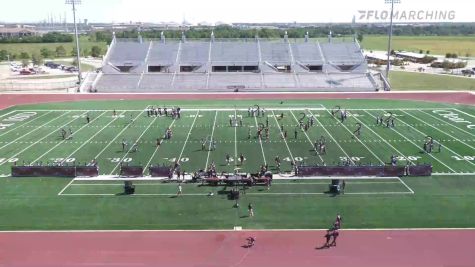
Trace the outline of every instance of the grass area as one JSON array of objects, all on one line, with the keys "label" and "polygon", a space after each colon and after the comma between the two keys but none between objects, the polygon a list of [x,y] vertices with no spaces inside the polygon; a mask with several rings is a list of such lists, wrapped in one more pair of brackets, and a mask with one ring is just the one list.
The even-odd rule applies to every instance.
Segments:
[{"label": "grass area", "polygon": [[[460,57],[464,57],[468,54],[471,56],[475,56],[475,36],[394,36],[392,45],[394,50],[402,50],[416,52],[418,53],[421,49],[425,53],[428,49],[431,54],[440,55],[444,55],[447,53],[457,53]],[[361,46],[367,50],[378,50],[387,51],[387,36],[377,36],[365,35]]]},{"label": "grass area", "polygon": [[[34,53],[40,53],[41,48],[47,48],[52,51],[55,51],[57,47],[62,45],[65,49],[68,56],[70,56],[73,49],[75,49],[75,42],[69,43],[22,43],[8,44],[0,43],[0,50],[7,50],[11,54],[15,54],[19,55],[22,52],[27,52],[30,56]],[[84,50],[91,51],[92,46],[100,46],[104,54],[107,50],[107,44],[104,42],[92,42],[82,39],[81,38],[80,45],[81,49]]]},{"label": "grass area", "polygon": [[393,90],[466,90],[475,91],[475,79],[464,78],[462,77],[457,77],[446,75],[437,75],[421,73],[395,71],[390,72],[390,80]]},{"label": "grass area", "polygon": [[[474,227],[475,209],[473,205],[475,180],[473,175],[453,176],[449,173],[475,173],[475,132],[466,126],[446,119],[438,114],[451,112],[468,122],[475,122],[475,108],[468,106],[402,101],[361,100],[296,101],[259,101],[260,106],[268,110],[263,117],[248,117],[247,107],[254,106],[256,101],[115,101],[100,101],[28,105],[20,108],[37,113],[27,119],[14,121],[11,116],[20,113],[19,107],[0,111],[0,124],[9,126],[0,130],[0,175],[8,174],[11,162],[87,162],[96,157],[100,167],[100,174],[117,174],[121,162],[145,166],[150,164],[169,165],[178,160],[182,169],[188,173],[202,169],[214,160],[219,171],[232,172],[237,166],[243,172],[256,172],[266,161],[271,171],[276,172],[274,159],[278,154],[282,160],[281,170],[288,173],[291,169],[291,159],[308,164],[337,164],[347,155],[358,164],[381,164],[389,161],[391,155],[401,156],[398,164],[431,162],[436,176],[403,178],[405,185],[398,179],[369,179],[348,181],[345,195],[333,197],[325,193],[329,180],[279,180],[274,182],[270,190],[257,186],[250,189],[242,196],[240,208],[233,208],[234,201],[228,200],[223,186],[213,187],[185,184],[182,197],[175,198],[176,184],[165,184],[154,181],[137,182],[137,196],[115,195],[122,191],[121,181],[82,181],[63,178],[0,178],[0,229],[230,229],[234,226],[263,229],[278,228],[327,228],[339,211],[344,217],[344,226],[350,228],[403,227]],[[182,118],[174,121],[171,117],[148,117],[143,109],[150,105],[183,107]],[[428,134],[443,144],[442,152],[430,154],[421,153],[421,147]],[[392,112],[396,119],[396,128],[388,128],[375,124],[375,116]],[[329,112],[336,104],[349,110],[349,117],[343,124]],[[269,141],[256,139],[257,125],[268,123],[270,131]],[[322,136],[326,139],[327,153],[319,156],[313,149],[313,142]],[[217,141],[216,151],[201,150],[201,139],[208,136]],[[298,118],[304,117],[305,123],[312,115],[316,123],[306,132],[298,128]],[[169,126],[175,133],[157,149],[155,139],[162,136]],[[71,140],[62,140],[59,132],[60,128],[71,129],[74,134]],[[243,127],[230,127],[229,119],[236,115],[243,120]],[[246,217],[249,202],[254,204],[256,216],[251,218]],[[358,140],[352,134],[358,123],[362,125],[362,134]],[[242,153],[246,159],[242,165],[234,159]],[[288,134],[288,139],[283,139],[280,133],[281,126]],[[131,143],[138,143],[139,151],[133,153]],[[126,140],[130,145],[123,151],[121,141]],[[226,153],[233,159],[228,166],[225,161]],[[86,123],[85,112],[91,117],[91,123]],[[119,116],[111,116],[114,108]],[[411,194],[406,185],[416,192]],[[283,114],[283,119],[273,116]]]}]

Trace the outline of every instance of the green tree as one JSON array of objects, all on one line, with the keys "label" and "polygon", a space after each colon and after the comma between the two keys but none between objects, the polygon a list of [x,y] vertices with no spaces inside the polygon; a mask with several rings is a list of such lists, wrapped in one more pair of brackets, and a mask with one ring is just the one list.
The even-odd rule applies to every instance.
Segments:
[{"label": "green tree", "polygon": [[65,57],[66,55],[66,51],[64,47],[64,46],[61,45],[61,46],[56,47],[56,51],[55,49],[56,55],[58,57]]},{"label": "green tree", "polygon": [[4,50],[0,50],[0,61],[4,61],[8,60],[8,51]]},{"label": "green tree", "polygon": [[358,42],[361,43],[363,42],[364,38],[364,36],[362,32],[358,32],[357,37]]},{"label": "green tree", "polygon": [[78,63],[77,58],[74,58],[72,64],[73,66],[78,67]]},{"label": "green tree", "polygon": [[21,63],[22,61],[22,67],[24,67],[25,68],[29,66],[29,60],[27,59],[22,59]]},{"label": "green tree", "polygon": [[93,46],[91,49],[91,56],[93,57],[97,57],[95,58],[102,56],[102,49],[98,46]]},{"label": "green tree", "polygon": [[43,64],[44,63],[44,59],[41,54],[34,53],[32,56],[32,61],[33,65],[39,66]]},{"label": "green tree", "polygon": [[53,58],[54,56],[54,52],[51,50],[45,47],[40,49],[40,53],[43,58]]},{"label": "green tree", "polygon": [[30,59],[30,55],[26,52],[21,52],[19,56],[20,59]]}]

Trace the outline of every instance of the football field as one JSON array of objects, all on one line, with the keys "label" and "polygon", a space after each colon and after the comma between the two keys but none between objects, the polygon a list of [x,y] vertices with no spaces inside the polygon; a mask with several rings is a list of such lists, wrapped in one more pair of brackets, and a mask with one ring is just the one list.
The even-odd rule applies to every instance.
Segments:
[{"label": "football field", "polygon": [[[354,227],[379,226],[418,226],[417,211],[423,205],[425,214],[438,208],[431,201],[443,201],[442,207],[449,207],[456,197],[462,200],[440,221],[431,225],[471,225],[469,219],[459,222],[451,221],[449,215],[464,209],[474,209],[466,205],[475,197],[467,187],[475,185],[475,110],[470,107],[451,105],[396,101],[321,101],[317,103],[302,101],[263,101],[256,103],[249,101],[202,103],[192,101],[153,103],[145,101],[69,103],[14,107],[0,113],[0,193],[5,201],[30,207],[33,214],[52,205],[63,212],[64,219],[54,221],[60,214],[57,209],[47,212],[52,218],[35,218],[43,222],[32,226],[28,214],[21,213],[12,206],[3,205],[3,211],[13,216],[0,226],[4,228],[146,228],[229,228],[236,225],[249,225],[259,228],[276,228],[311,227],[312,223],[322,226],[324,218],[302,222],[290,215],[306,213],[312,202],[319,202],[325,211],[344,210],[358,214],[353,221]],[[218,173],[254,173],[259,171],[262,165],[268,165],[270,171],[281,174],[270,189],[255,187],[248,189],[242,200],[261,203],[263,212],[268,214],[257,220],[240,222],[244,217],[232,210],[218,219],[218,211],[231,204],[226,198],[226,188],[205,186],[190,183],[184,185],[183,201],[175,199],[177,183],[165,183],[149,177],[148,166],[170,166],[177,161],[186,175],[204,169],[215,163]],[[433,165],[433,176],[404,178],[396,177],[380,179],[363,177],[348,180],[348,188],[343,196],[331,199],[327,193],[329,180],[324,177],[300,180],[293,176],[293,163],[305,165],[340,165],[349,161],[355,165],[389,165],[392,156],[396,156],[398,165],[429,163]],[[100,178],[9,178],[12,164],[22,165],[87,164],[94,159],[98,162]],[[118,195],[123,191],[123,182],[118,177],[121,164],[132,166],[144,166],[144,179],[136,182],[136,195],[130,199]],[[181,118],[175,119],[170,116],[148,116],[149,107],[181,107]],[[111,223],[125,207],[131,207],[133,202],[137,213],[129,225]],[[166,221],[177,219],[177,214],[159,220],[147,218],[152,209],[166,214],[185,209],[185,219],[179,217],[176,225]],[[379,218],[370,222],[360,221],[370,211],[350,210],[354,204],[363,209],[367,203],[376,208],[370,217]],[[279,204],[290,211],[279,221],[273,221],[272,208]],[[410,213],[408,220],[394,218],[392,213],[410,204],[414,205],[405,211]],[[435,144],[432,153],[423,153],[423,144],[432,137]],[[325,139],[326,153],[318,153],[313,145],[321,139]],[[347,120],[341,121],[338,109],[347,111]],[[168,128],[174,133],[170,139],[162,139]],[[260,139],[257,134],[259,128],[268,128],[268,137],[263,131]],[[394,127],[387,127],[386,118],[394,118]],[[392,203],[396,210],[386,210],[383,203]],[[96,212],[84,209],[91,205],[97,208]],[[276,165],[276,156],[281,160],[280,170]],[[249,111],[258,107],[261,112],[253,114]],[[376,122],[381,115],[384,119],[383,125]],[[84,217],[71,211],[84,211]],[[355,133],[359,127],[361,131],[359,138]],[[308,130],[299,126],[309,124]],[[68,205],[73,210],[64,212]],[[63,139],[62,128],[66,133]],[[38,210],[31,208],[40,205]]]}]

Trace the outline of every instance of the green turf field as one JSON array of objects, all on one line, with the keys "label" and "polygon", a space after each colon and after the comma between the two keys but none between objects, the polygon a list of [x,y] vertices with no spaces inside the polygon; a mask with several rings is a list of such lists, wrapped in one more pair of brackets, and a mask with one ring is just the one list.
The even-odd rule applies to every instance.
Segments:
[{"label": "green turf field", "polygon": [[[340,100],[336,101],[261,101],[257,103],[267,111],[262,117],[248,117],[248,107],[256,105],[257,101],[160,101],[77,102],[14,107],[0,112],[0,213],[0,229],[232,229],[235,225],[245,228],[327,228],[338,211],[345,217],[345,227],[359,228],[414,227],[473,227],[475,190],[475,108],[466,106],[403,101]],[[233,172],[236,167],[241,172],[256,172],[262,164],[267,163],[272,171],[276,172],[274,158],[278,155],[282,160],[282,171],[287,179],[277,180],[268,191],[266,187],[251,187],[242,198],[240,208],[233,208],[234,202],[227,199],[224,186],[216,187],[188,184],[183,185],[183,196],[176,198],[177,184],[150,180],[137,182],[136,196],[122,196],[122,181],[106,179],[118,174],[121,162],[147,167],[151,165],[169,165],[178,160],[187,174],[204,168],[214,161],[219,171]],[[371,179],[365,178],[348,180],[346,194],[334,197],[325,193],[330,181],[326,179],[310,179],[300,180],[290,176],[292,161],[308,164],[337,164],[348,157],[356,164],[386,164],[392,155],[399,156],[399,164],[414,163],[433,163],[434,176],[430,177]],[[98,162],[103,180],[54,178],[8,178],[12,162],[31,164],[62,163],[85,163],[95,158]],[[150,105],[165,107],[180,106],[183,110],[181,119],[174,120],[170,117],[148,117],[144,109]],[[441,151],[430,154],[421,153],[422,144],[428,135],[442,144]],[[390,112],[395,116],[396,128],[389,128],[375,124],[375,117]],[[349,111],[348,118],[343,124],[329,112],[337,105]],[[327,155],[319,155],[313,149],[313,143],[322,136],[327,140]],[[301,117],[315,118],[315,124],[306,132],[296,127]],[[268,124],[270,131],[269,140],[256,138],[257,125]],[[173,137],[157,148],[156,139],[162,136],[167,128],[173,129]],[[203,137],[216,140],[216,150],[200,149]],[[250,201],[254,204],[256,215],[253,219],[247,217],[246,206]],[[60,135],[60,127],[73,132],[72,139],[63,140]],[[228,120],[235,116],[242,121],[243,126],[233,127]],[[359,139],[352,136],[357,124],[362,124],[362,133]],[[242,153],[246,159],[242,165],[235,160]],[[231,155],[232,162],[226,165],[225,154]],[[122,140],[128,141],[128,147],[122,151]],[[137,153],[131,149],[134,143],[139,144]],[[85,115],[90,115],[90,124],[86,123]],[[288,134],[287,139],[282,138],[282,130]],[[442,115],[450,115],[452,121]],[[117,117],[111,113],[115,108]]]},{"label": "green turf field", "polygon": [[391,71],[390,76],[391,89],[396,91],[415,90],[462,90],[475,91],[475,79],[470,78],[453,76],[445,75],[437,75],[421,73],[410,72],[396,71]]}]

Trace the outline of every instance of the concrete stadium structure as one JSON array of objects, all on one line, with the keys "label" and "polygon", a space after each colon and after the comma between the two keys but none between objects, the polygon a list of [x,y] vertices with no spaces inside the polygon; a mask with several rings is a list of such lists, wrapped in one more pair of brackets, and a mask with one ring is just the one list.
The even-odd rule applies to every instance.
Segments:
[{"label": "concrete stadium structure", "polygon": [[162,36],[160,40],[126,39],[113,39],[103,63],[102,72],[98,74],[88,88],[98,92],[211,92],[250,91],[254,92],[267,91],[374,91],[379,89],[380,85],[368,70],[365,58],[357,41],[345,42],[333,40],[330,36],[326,42],[311,41],[308,37],[304,39],[290,39],[286,37],[280,40],[246,39],[216,39],[212,36],[209,40],[186,40],[185,35],[179,40],[167,40]]}]

